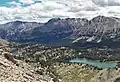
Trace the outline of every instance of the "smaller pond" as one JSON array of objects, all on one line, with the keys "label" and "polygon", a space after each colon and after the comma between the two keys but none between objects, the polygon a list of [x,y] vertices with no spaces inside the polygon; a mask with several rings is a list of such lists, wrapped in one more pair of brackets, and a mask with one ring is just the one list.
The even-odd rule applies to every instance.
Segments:
[{"label": "smaller pond", "polygon": [[104,68],[102,69],[109,68],[115,68],[117,66],[117,62],[111,61],[102,62],[99,60],[92,60],[84,58],[75,58],[68,61],[71,62],[82,63],[86,64],[98,67],[99,68]]}]

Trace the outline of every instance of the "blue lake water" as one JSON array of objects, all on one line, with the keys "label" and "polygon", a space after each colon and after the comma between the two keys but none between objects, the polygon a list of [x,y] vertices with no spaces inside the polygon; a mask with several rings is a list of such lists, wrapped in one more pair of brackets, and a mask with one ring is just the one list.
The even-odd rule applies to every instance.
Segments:
[{"label": "blue lake water", "polygon": [[72,58],[69,62],[83,63],[86,64],[98,67],[99,68],[104,68],[102,69],[107,68],[115,68],[117,66],[117,62],[112,61],[100,62],[100,60],[92,60],[84,58],[74,58],[73,60]]}]

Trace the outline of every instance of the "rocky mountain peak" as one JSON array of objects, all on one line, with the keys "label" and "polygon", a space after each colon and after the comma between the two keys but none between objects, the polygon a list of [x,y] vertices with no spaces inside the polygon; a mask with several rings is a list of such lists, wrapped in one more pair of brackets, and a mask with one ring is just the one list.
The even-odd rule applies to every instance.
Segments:
[{"label": "rocky mountain peak", "polygon": [[55,22],[56,22],[62,19],[59,18],[54,18],[50,19],[47,23],[50,23],[48,24]]},{"label": "rocky mountain peak", "polygon": [[109,17],[98,15],[100,16],[94,17],[94,18],[90,20],[90,22],[99,23],[112,22],[117,22],[115,21],[119,19],[118,17],[117,19],[114,17]]},{"label": "rocky mountain peak", "polygon": [[[89,20],[82,18],[68,18],[62,19],[58,18],[54,18],[50,20],[46,23],[43,24],[39,23],[31,22],[27,22],[17,21],[1,25],[0,26],[0,37],[4,39],[8,39],[9,41],[26,42],[36,42],[49,44],[50,43],[57,43],[62,42],[63,45],[64,43],[65,42],[69,42],[71,45],[73,41],[77,42],[82,43],[80,42],[84,41],[84,43],[89,42],[87,41],[94,43],[98,43],[102,42],[107,43],[106,41],[110,40],[112,44],[112,42],[117,41],[119,42],[120,30],[120,20],[119,18],[111,17],[99,16],[101,15],[98,16],[93,18],[94,19]],[[76,40],[77,38],[77,41]],[[51,41],[48,41],[49,40]]]}]

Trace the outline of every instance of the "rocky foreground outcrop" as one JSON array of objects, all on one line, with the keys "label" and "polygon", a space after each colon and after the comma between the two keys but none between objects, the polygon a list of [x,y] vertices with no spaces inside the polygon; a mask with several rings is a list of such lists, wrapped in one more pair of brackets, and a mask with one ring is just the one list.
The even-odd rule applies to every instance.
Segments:
[{"label": "rocky foreground outcrop", "polygon": [[117,69],[106,69],[100,70],[93,67],[90,67],[85,64],[69,63],[55,63],[52,68],[52,70],[55,74],[56,75],[57,75],[61,78],[62,82],[120,82],[120,72],[119,68]]},{"label": "rocky foreground outcrop", "polygon": [[118,70],[111,70],[105,69],[101,71],[93,78],[92,78],[90,82],[120,82],[120,71]]},{"label": "rocky foreground outcrop", "polygon": [[0,82],[53,82],[51,78],[46,75],[40,75],[29,65],[21,61],[17,61],[18,65],[15,64],[5,58],[4,56],[0,55]]},{"label": "rocky foreground outcrop", "polygon": [[[0,39],[0,82],[53,82],[51,77],[46,74],[41,74],[43,75],[38,74],[38,70],[37,72],[38,69],[34,68],[33,66],[29,65],[26,63],[20,60],[15,59],[12,54],[11,52],[10,54],[11,49],[9,45],[11,44],[7,41],[2,39]],[[43,69],[41,68],[39,67],[39,69]]]}]

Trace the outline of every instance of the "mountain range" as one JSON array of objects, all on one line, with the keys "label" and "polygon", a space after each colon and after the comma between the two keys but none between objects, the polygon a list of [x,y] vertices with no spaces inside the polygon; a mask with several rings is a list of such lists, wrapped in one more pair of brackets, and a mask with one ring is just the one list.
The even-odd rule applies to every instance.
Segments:
[{"label": "mountain range", "polygon": [[6,39],[9,41],[19,42],[24,43],[36,43],[53,44],[70,45],[88,46],[100,45],[107,46],[115,46],[119,47],[118,43],[120,43],[120,19],[118,18],[113,17],[97,16],[90,20],[88,20],[84,18],[68,18],[62,19],[58,18],[54,18],[50,20],[46,23],[28,22],[17,21],[9,22],[5,24],[1,24],[0,27],[0,36],[2,39]]}]

